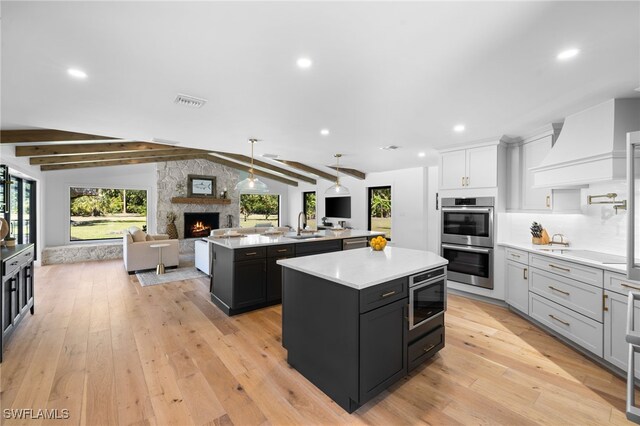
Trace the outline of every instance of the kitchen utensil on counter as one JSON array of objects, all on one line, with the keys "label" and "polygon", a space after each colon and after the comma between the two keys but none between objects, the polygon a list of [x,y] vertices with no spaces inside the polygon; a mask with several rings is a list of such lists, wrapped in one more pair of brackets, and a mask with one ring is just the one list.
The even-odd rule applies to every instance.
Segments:
[{"label": "kitchen utensil on counter", "polygon": [[547,232],[542,225],[536,222],[533,222],[530,229],[532,236],[532,243],[538,245],[544,245],[549,244],[550,240],[549,236]]}]

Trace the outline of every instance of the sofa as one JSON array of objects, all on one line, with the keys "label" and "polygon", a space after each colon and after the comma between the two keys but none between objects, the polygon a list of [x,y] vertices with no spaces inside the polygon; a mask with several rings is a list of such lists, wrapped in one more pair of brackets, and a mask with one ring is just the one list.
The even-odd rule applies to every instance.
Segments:
[{"label": "sofa", "polygon": [[155,269],[158,263],[159,249],[150,247],[151,245],[161,243],[169,244],[169,247],[162,247],[162,260],[165,267],[177,267],[179,263],[179,239],[169,239],[169,236],[165,234],[152,235],[148,234],[136,227],[131,227],[123,234],[123,258],[125,268],[130,275],[137,271],[142,270]]}]

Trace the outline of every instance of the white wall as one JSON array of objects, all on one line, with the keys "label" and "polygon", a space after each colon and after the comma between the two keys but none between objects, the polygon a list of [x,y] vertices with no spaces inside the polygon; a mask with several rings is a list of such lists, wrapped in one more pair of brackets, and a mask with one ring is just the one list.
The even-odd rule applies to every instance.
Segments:
[{"label": "white wall", "polygon": [[[392,198],[392,244],[401,247],[427,250],[428,246],[427,223],[427,194],[428,168],[411,168],[386,172],[374,173],[369,173],[364,181],[349,177],[341,176],[341,183],[349,189],[352,202],[352,218],[347,221],[347,225],[357,229],[367,229],[368,224],[367,211],[367,187],[391,185]],[[309,191],[317,191],[317,214],[318,220],[324,216],[325,202],[324,192],[334,183],[323,179],[318,179],[317,185],[302,183],[297,187],[289,187],[289,226],[297,227],[297,217],[302,208],[302,192]]]},{"label": "white wall", "polygon": [[156,208],[157,202],[156,165],[151,163],[135,165],[89,168],[73,170],[51,171],[45,173],[46,185],[44,204],[45,208],[39,211],[44,220],[45,247],[64,245],[70,243],[69,188],[74,186],[134,189],[148,190],[147,201],[148,205],[147,220],[149,233],[156,233]]}]

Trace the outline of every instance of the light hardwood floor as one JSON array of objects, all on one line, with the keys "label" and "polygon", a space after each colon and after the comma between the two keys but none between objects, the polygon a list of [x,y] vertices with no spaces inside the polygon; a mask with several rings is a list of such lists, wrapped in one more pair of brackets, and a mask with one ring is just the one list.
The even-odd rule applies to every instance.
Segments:
[{"label": "light hardwood floor", "polygon": [[[124,271],[120,260],[40,267],[36,272],[36,314],[22,322],[5,350],[5,360],[0,366],[2,408],[69,409],[70,419],[51,421],[55,425],[69,424],[232,425],[283,424],[495,424],[516,425],[539,424],[626,424],[624,413],[624,382],[506,309],[450,295],[446,320],[446,347],[430,361],[350,416],[287,364],[286,353],[280,344],[281,310],[279,306],[228,318],[209,302],[207,281],[193,280],[144,288]],[[42,424],[43,420],[25,422],[2,419],[3,424]]]}]

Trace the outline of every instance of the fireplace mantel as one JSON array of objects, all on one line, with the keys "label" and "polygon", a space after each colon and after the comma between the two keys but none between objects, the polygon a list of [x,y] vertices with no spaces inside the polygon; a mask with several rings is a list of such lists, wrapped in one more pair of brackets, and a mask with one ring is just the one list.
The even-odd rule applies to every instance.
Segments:
[{"label": "fireplace mantel", "polygon": [[177,204],[218,204],[227,205],[231,203],[231,199],[214,198],[200,197],[173,197],[171,200],[172,203]]}]

